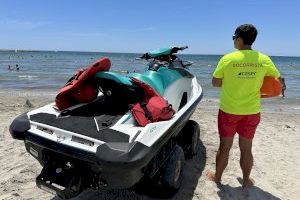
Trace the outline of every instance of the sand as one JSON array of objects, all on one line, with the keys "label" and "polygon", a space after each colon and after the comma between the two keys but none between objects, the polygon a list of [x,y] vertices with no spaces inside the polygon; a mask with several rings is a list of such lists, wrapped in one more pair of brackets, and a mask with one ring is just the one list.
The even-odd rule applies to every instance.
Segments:
[{"label": "sand", "polygon": [[[262,110],[262,119],[256,133],[253,146],[254,160],[254,165],[251,176],[255,179],[256,183],[254,187],[243,189],[239,181],[241,175],[241,171],[239,165],[239,151],[236,137],[233,147],[230,154],[230,158],[228,166],[224,173],[222,185],[218,186],[214,183],[207,180],[205,173],[208,170],[213,170],[215,163],[215,156],[218,146],[217,121],[218,101],[211,99],[204,99],[199,105],[192,118],[200,124],[201,130],[199,153],[192,159],[186,160],[184,164],[183,181],[182,187],[172,199],[182,199],[186,200],[193,199],[209,200],[220,199],[248,199],[250,200],[255,199],[259,200],[268,199],[300,199],[300,116],[299,112],[291,112],[291,110],[298,111],[299,106],[281,104],[275,105],[271,102],[265,102],[264,106],[272,109]],[[38,188],[35,184],[35,177],[39,174],[41,167],[37,161],[25,151],[25,147],[22,141],[12,139],[9,133],[9,126],[12,120],[18,115],[22,113],[44,105],[52,101],[54,96],[36,93],[11,93],[9,94],[1,93],[0,99],[0,199],[59,199],[59,198]],[[88,190],[73,199],[155,199],[153,195],[132,190],[123,190],[95,191]],[[28,98],[30,103],[26,102]]]}]

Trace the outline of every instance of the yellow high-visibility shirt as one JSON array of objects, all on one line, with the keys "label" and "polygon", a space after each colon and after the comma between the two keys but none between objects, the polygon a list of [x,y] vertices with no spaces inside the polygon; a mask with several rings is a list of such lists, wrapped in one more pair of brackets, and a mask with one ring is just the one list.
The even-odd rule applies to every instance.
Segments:
[{"label": "yellow high-visibility shirt", "polygon": [[264,76],[272,76],[277,78],[281,75],[269,57],[257,51],[251,50],[239,50],[234,52],[224,55],[220,60],[213,74],[213,77],[222,79],[222,85],[220,101],[220,109],[227,113],[241,115],[255,114],[260,112],[260,89],[263,83]]}]

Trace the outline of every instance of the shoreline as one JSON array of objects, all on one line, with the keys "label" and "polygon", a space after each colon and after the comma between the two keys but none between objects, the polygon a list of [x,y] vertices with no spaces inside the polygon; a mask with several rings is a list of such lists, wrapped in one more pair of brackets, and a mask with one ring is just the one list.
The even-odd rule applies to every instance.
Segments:
[{"label": "shoreline", "polygon": [[[280,97],[273,97],[275,98],[261,99],[261,112],[273,113],[276,114],[285,113],[289,113],[300,114],[300,100],[296,99],[292,99]],[[58,92],[58,89],[39,89],[33,88],[35,89],[8,89],[0,90],[0,97],[7,98],[24,98],[24,103],[26,100],[35,99],[41,97],[42,100],[49,103],[54,102],[56,96]],[[204,96],[201,101],[206,108],[210,108],[215,109],[219,104],[219,99],[217,98]]]}]

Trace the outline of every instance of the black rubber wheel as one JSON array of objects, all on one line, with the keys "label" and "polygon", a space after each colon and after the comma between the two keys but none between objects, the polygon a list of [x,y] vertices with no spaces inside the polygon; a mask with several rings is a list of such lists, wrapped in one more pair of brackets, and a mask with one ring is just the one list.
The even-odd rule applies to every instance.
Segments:
[{"label": "black rubber wheel", "polygon": [[180,132],[178,138],[178,143],[183,149],[185,156],[187,159],[191,158],[197,154],[198,147],[199,143],[200,132],[200,128],[197,122],[193,121],[194,120],[189,120]]},{"label": "black rubber wheel", "polygon": [[177,191],[180,187],[182,180],[182,169],[184,162],[184,153],[181,147],[177,145],[176,145],[172,153],[167,161],[166,161],[163,173],[161,175],[162,180],[161,178],[162,185],[166,193],[173,193]]}]

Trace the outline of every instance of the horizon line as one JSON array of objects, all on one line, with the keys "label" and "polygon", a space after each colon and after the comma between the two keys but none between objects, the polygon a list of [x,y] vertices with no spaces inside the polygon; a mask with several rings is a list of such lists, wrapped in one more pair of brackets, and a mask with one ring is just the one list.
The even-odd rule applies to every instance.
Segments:
[{"label": "horizon line", "polygon": [[[2,51],[10,51],[19,52],[17,51],[26,52],[34,52],[38,51],[53,52],[75,52],[92,53],[113,53],[134,54],[144,54],[140,52],[121,52],[113,51],[109,52],[103,51],[96,51],[78,50],[55,50],[37,49],[0,49],[0,53]],[[213,54],[195,53],[181,53],[181,55],[203,55],[220,56],[224,55],[227,53],[223,54]],[[300,57],[300,56],[281,55],[270,55],[268,56],[275,57],[273,56],[280,57]]]}]

